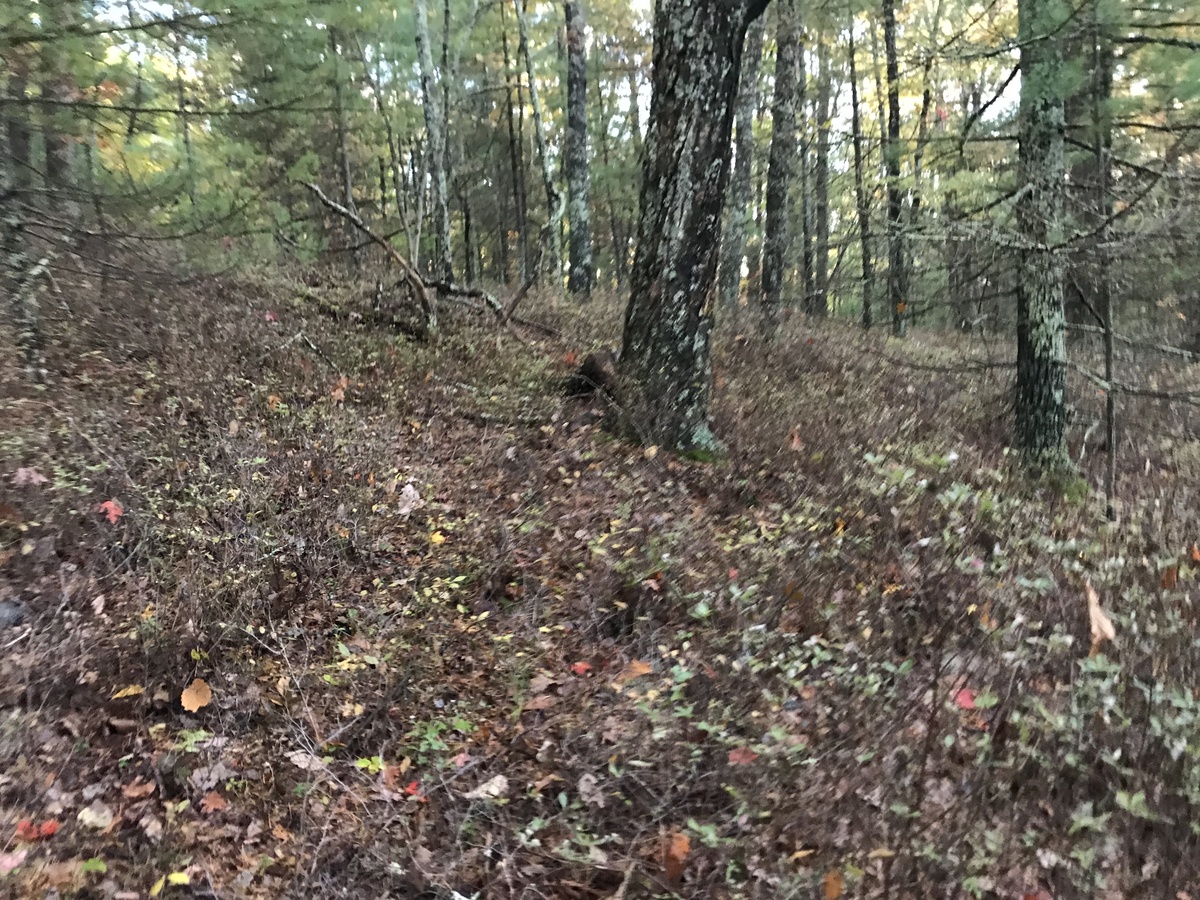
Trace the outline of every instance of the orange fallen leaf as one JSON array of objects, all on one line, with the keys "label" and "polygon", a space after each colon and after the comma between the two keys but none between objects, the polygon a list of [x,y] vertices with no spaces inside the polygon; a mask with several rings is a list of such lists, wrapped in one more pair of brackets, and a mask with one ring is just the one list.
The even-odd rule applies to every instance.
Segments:
[{"label": "orange fallen leaf", "polygon": [[1200,546],[1196,543],[1192,543],[1190,550],[1190,557],[1192,562],[1200,563]]},{"label": "orange fallen leaf", "polygon": [[139,778],[122,788],[122,793],[126,798],[133,799],[139,799],[147,797],[155,791],[156,785],[152,782],[144,782]]},{"label": "orange fallen leaf", "polygon": [[690,851],[690,840],[686,834],[677,831],[664,836],[662,847],[662,861],[665,873],[669,882],[676,883],[681,879],[685,863]]},{"label": "orange fallen leaf", "polygon": [[217,791],[213,790],[208,792],[200,801],[200,808],[206,815],[214,812],[223,810],[228,807],[228,801]]},{"label": "orange fallen leaf", "polygon": [[592,668],[591,664],[585,661],[579,661],[572,664],[570,668],[573,673],[580,676],[586,675]]},{"label": "orange fallen leaf", "polygon": [[823,894],[824,900],[838,900],[844,894],[844,878],[840,870],[835,869],[828,872],[825,876],[823,882]]},{"label": "orange fallen leaf", "polygon": [[753,762],[758,758],[758,754],[747,747],[738,747],[729,751],[728,756],[728,761],[730,765],[748,765]]},{"label": "orange fallen leaf", "polygon": [[626,665],[617,677],[618,683],[624,683],[651,673],[653,668],[648,662],[637,660],[633,660]]},{"label": "orange fallen leaf", "polygon": [[115,499],[110,499],[97,505],[96,511],[104,515],[110,524],[115,524],[122,515],[124,511],[120,502]]},{"label": "orange fallen leaf", "polygon": [[212,696],[211,690],[204,679],[197,678],[182,692],[180,700],[181,704],[186,711],[193,713],[206,706],[211,702]]},{"label": "orange fallen leaf", "polygon": [[1163,571],[1160,580],[1160,586],[1165,590],[1172,590],[1177,586],[1178,580],[1178,566],[1171,566]]}]

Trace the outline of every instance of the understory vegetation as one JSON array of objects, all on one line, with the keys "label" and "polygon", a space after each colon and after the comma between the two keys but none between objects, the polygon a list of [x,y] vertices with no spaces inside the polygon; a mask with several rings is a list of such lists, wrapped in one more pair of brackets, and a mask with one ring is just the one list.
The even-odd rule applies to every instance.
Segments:
[{"label": "understory vegetation", "polygon": [[[602,401],[565,398],[561,384],[588,351],[618,343],[624,298],[599,292],[583,309],[531,296],[511,326],[446,302],[438,343],[417,343],[372,316],[374,282],[264,268],[195,278],[73,279],[65,269],[44,304],[46,387],[24,381],[8,348],[0,362],[0,895],[96,897],[769,897],[1188,898],[1200,885],[1199,414],[1146,399],[1122,411],[1117,520],[1104,516],[1103,395],[1080,380],[1066,438],[1078,475],[1033,482],[1010,454],[1012,368],[971,360],[1012,359],[1006,343],[913,329],[904,341],[819,319],[786,319],[769,345],[733,312],[714,335],[713,428],[725,445],[718,459],[689,459],[609,435]],[[1195,363],[1172,361],[1145,382],[1195,380]]]}]

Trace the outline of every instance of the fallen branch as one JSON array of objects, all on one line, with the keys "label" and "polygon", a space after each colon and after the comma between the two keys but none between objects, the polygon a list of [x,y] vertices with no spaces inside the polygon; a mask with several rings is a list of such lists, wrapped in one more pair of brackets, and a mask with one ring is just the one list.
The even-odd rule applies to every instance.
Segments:
[{"label": "fallen branch", "polygon": [[304,182],[305,186],[314,193],[321,203],[348,221],[367,236],[371,241],[381,247],[400,268],[407,286],[420,305],[425,318],[425,325],[427,332],[432,333],[437,330],[437,307],[428,285],[414,266],[403,257],[390,242],[375,233],[364,223],[359,215],[327,197],[316,183]]}]

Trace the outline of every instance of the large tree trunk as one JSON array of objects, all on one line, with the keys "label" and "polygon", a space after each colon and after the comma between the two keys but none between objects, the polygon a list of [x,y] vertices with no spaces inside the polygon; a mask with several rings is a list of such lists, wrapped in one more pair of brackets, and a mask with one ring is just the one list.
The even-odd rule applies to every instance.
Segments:
[{"label": "large tree trunk", "polygon": [[30,160],[31,132],[27,116],[28,107],[24,104],[28,87],[28,58],[19,48],[10,57],[6,93],[9,100],[5,117],[5,128],[7,159],[6,186],[11,193],[5,204],[4,213],[10,211],[13,205],[30,202],[31,170]]},{"label": "large tree trunk", "polygon": [[628,390],[624,404],[627,428],[646,441],[676,449],[713,451],[718,448],[707,421],[711,378],[710,343],[721,216],[728,179],[731,128],[746,26],[765,9],[765,0],[657,0],[654,18],[653,88],[649,128],[644,149],[637,250],[625,323],[621,366]]},{"label": "large tree trunk", "polygon": [[801,48],[796,0],[781,0],[776,9],[778,20],[776,38],[777,50],[772,118],[772,137],[769,154],[762,287],[763,324],[768,333],[777,327],[784,278],[791,242],[789,203],[792,176],[797,150],[796,115]]},{"label": "large tree trunk", "polygon": [[1058,466],[1065,463],[1065,320],[1063,302],[1063,269],[1058,249],[1063,235],[1061,192],[1064,178],[1064,71],[1060,36],[1068,8],[1057,0],[1018,0],[1018,28],[1021,51],[1021,93],[1019,117],[1019,178],[1022,189],[1017,206],[1017,224],[1021,245],[1018,256],[1017,321],[1016,445],[1028,461],[1040,466]]},{"label": "large tree trunk", "polygon": [[883,0],[883,16],[887,86],[887,137],[884,143],[884,155],[887,184],[887,237],[889,262],[887,283],[893,335],[904,336],[907,330],[907,273],[902,216],[902,193],[900,183],[900,160],[901,156],[900,133],[899,75],[896,36],[895,0]]},{"label": "large tree trunk", "polygon": [[758,76],[765,35],[765,26],[761,18],[749,27],[745,41],[735,115],[736,135],[734,164],[729,189],[727,217],[723,236],[719,272],[719,296],[723,306],[731,308],[738,302],[747,234],[752,220],[752,168],[754,149],[753,121],[758,104]]},{"label": "large tree trunk", "polygon": [[426,0],[415,0],[415,37],[419,60],[421,93],[427,137],[426,157],[432,182],[435,220],[437,231],[437,274],[439,279],[448,283],[453,281],[453,257],[452,253],[450,203],[447,172],[445,167],[446,141],[439,98],[435,83],[435,73],[429,34],[427,5]]},{"label": "large tree trunk", "polygon": [[848,35],[849,76],[851,92],[851,120],[853,148],[855,203],[861,241],[862,303],[862,327],[869,329],[873,324],[873,314],[874,280],[869,209],[864,182],[864,165],[854,37],[854,21],[852,15]]},{"label": "large tree trunk", "polygon": [[564,151],[564,165],[568,185],[569,267],[568,290],[582,299],[589,299],[594,282],[589,206],[590,175],[588,153],[587,90],[587,55],[584,12],[580,0],[565,0],[565,11],[567,46],[567,126]]}]

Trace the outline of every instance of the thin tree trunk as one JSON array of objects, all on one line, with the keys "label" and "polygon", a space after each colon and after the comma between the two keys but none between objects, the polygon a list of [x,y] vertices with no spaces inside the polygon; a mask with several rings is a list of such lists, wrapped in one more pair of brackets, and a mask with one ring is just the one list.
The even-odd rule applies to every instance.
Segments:
[{"label": "thin tree trunk", "polygon": [[1016,445],[1028,461],[1040,467],[1059,467],[1067,464],[1065,445],[1065,317],[1063,303],[1063,267],[1056,248],[1061,244],[1063,233],[1061,193],[1064,173],[1064,77],[1061,34],[1066,7],[1053,0],[1018,0],[1018,32],[1021,51],[1021,96],[1019,116],[1019,179],[1022,189],[1016,208],[1018,232],[1023,244],[1018,258],[1017,321]]},{"label": "thin tree trunk", "polygon": [[832,60],[824,35],[819,35],[817,41],[818,76],[816,109],[817,127],[814,180],[815,243],[814,296],[811,312],[819,316],[827,316],[829,311],[828,291],[829,287],[830,220],[829,201],[830,169],[829,165],[830,123],[830,109],[832,90]]},{"label": "thin tree trunk", "polygon": [[[801,240],[801,279],[802,307],[806,313],[812,314],[816,296],[815,281],[814,237],[815,232],[810,177],[810,147],[809,132],[806,121],[800,131],[799,144],[799,174],[798,183],[800,198]],[[807,46],[802,34],[798,57],[798,91],[797,106],[808,119],[808,99]]]},{"label": "thin tree trunk", "polygon": [[590,176],[588,154],[587,87],[587,49],[583,5],[577,0],[565,0],[567,55],[567,126],[564,153],[564,166],[568,183],[569,261],[568,290],[581,299],[590,299],[594,278],[589,203]]},{"label": "thin tree trunk", "polygon": [[[48,110],[43,120],[44,127],[45,175],[48,205],[67,220],[75,220],[80,215],[73,170],[75,142],[72,103],[75,99],[76,91],[69,54],[69,44],[63,40],[50,40],[43,45],[42,95],[56,101],[56,105]],[[76,16],[72,0],[50,0],[39,7],[44,17],[43,27],[56,32],[69,30],[75,24]]]},{"label": "thin tree trunk", "polygon": [[861,242],[862,302],[862,327],[869,329],[873,324],[873,314],[874,280],[869,209],[864,181],[863,139],[860,120],[854,35],[854,19],[852,15],[848,32],[848,54],[851,95],[851,119],[854,165],[855,203]]},{"label": "thin tree trunk", "polygon": [[775,87],[772,108],[772,137],[769,154],[762,287],[762,315],[764,329],[770,334],[777,327],[784,278],[791,242],[789,211],[790,188],[797,150],[796,121],[797,97],[801,50],[796,0],[780,0],[776,7],[777,14]]},{"label": "thin tree trunk", "polygon": [[747,235],[752,219],[752,167],[754,151],[754,116],[758,106],[759,70],[765,37],[765,25],[761,17],[748,28],[744,47],[735,115],[736,138],[734,166],[730,182],[726,224],[723,235],[719,273],[719,296],[723,307],[732,308],[738,303]]},{"label": "thin tree trunk", "polygon": [[545,232],[550,253],[550,266],[556,281],[556,292],[561,289],[562,260],[560,224],[563,212],[563,204],[554,182],[552,167],[544,131],[543,118],[532,55],[529,44],[528,25],[523,5],[526,0],[513,0],[519,29],[519,52],[524,60],[528,81],[529,95],[535,133],[535,142],[542,174],[547,206],[547,224]]},{"label": "thin tree trunk", "polygon": [[175,67],[176,99],[179,118],[181,140],[184,148],[185,176],[185,192],[192,207],[196,205],[195,188],[195,162],[191,138],[190,120],[187,110],[187,102],[182,53],[183,37],[182,33],[176,33],[173,37],[173,46]]},{"label": "thin tree trunk", "polygon": [[[353,195],[353,177],[349,151],[349,132],[343,100],[341,80],[340,51],[338,45],[338,32],[334,29],[329,30],[328,44],[333,66],[332,77],[332,84],[337,135],[337,152],[342,203],[352,213],[357,215],[357,209]],[[342,222],[346,237],[346,244],[350,247],[356,246],[358,235],[352,223],[346,218]],[[356,267],[361,263],[357,251],[352,251],[353,262]]]},{"label": "thin tree trunk", "polygon": [[451,238],[450,201],[446,168],[446,139],[435,76],[428,25],[427,0],[415,0],[415,36],[420,72],[421,93],[427,137],[426,156],[432,183],[437,242],[436,256],[439,280],[449,283],[453,281],[453,260]]},{"label": "thin tree trunk", "polygon": [[887,137],[884,147],[884,154],[887,182],[887,232],[889,262],[887,283],[893,335],[904,336],[907,330],[907,293],[906,252],[902,227],[902,195],[900,183],[900,128],[899,77],[896,42],[895,0],[883,0],[883,16],[887,82]]},{"label": "thin tree trunk", "polygon": [[[515,211],[518,242],[518,276],[520,285],[526,283],[529,258],[527,200],[525,188],[523,154],[523,137],[520,126],[520,112],[515,117],[512,83],[514,77],[507,36],[507,28],[505,24],[505,3],[500,3],[502,29],[501,33],[505,75],[506,113],[513,199]],[[517,110],[523,109],[519,78],[517,84]]]},{"label": "thin tree trunk", "polygon": [[[610,178],[605,180],[605,204],[607,208],[612,245],[613,273],[617,286],[622,288],[626,279],[628,246],[614,200]],[[610,120],[610,109],[605,99],[604,85],[600,72],[600,53],[594,56],[595,62],[595,79],[599,98],[601,126],[598,131],[602,163],[606,172],[610,171],[610,153],[608,127]]]},{"label": "thin tree trunk", "polygon": [[729,173],[730,136],[746,27],[764,10],[767,0],[695,0],[685,3],[660,2],[655,7],[653,85],[649,130],[644,149],[637,250],[625,323],[621,368],[630,395],[623,398],[627,428],[645,440],[673,449],[711,451],[718,449],[708,423],[711,370],[710,346],[721,217]]}]

